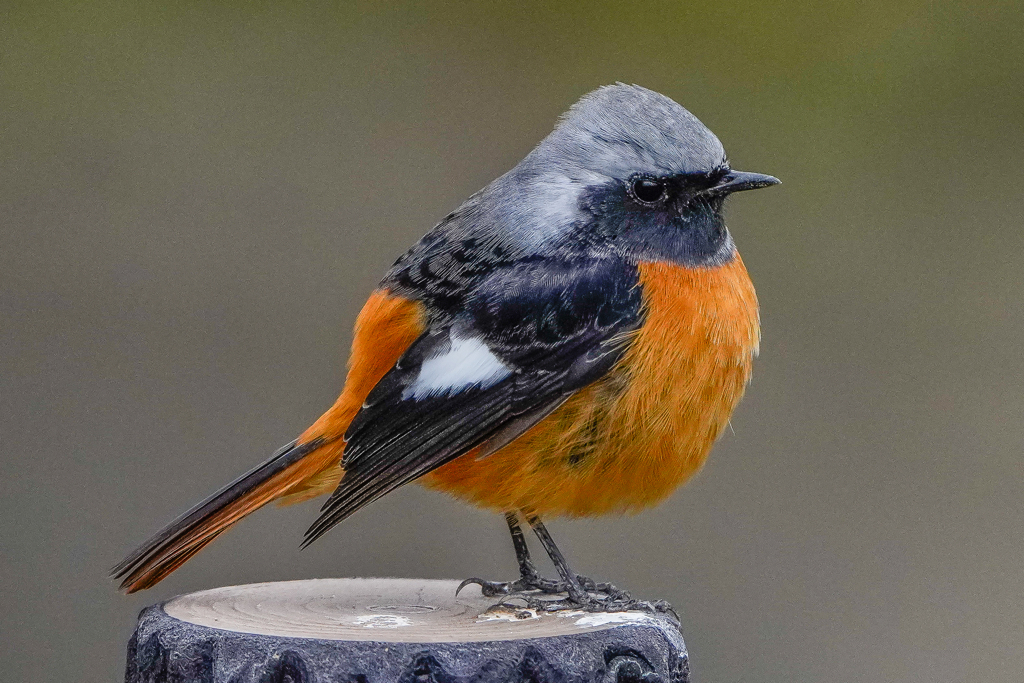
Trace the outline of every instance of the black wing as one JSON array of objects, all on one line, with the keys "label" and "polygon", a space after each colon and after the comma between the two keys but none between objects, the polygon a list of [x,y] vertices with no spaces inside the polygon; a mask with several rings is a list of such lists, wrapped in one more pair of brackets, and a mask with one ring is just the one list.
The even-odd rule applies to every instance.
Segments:
[{"label": "black wing", "polygon": [[321,515],[306,533],[304,545],[311,543],[352,513],[388,492],[423,475],[488,440],[498,447],[511,441],[579,389],[604,375],[616,363],[641,319],[641,299],[636,268],[620,260],[591,258],[553,263],[548,258],[499,268],[480,280],[456,317],[443,319],[414,343],[387,375],[377,384],[347,431],[343,480],[323,507]]}]

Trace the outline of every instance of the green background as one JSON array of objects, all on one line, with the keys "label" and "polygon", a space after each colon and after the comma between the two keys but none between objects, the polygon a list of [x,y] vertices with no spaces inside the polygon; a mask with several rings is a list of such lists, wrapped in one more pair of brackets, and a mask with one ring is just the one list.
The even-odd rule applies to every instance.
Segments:
[{"label": "green background", "polygon": [[301,554],[296,547],[317,506],[260,511],[155,589],[126,599],[105,579],[106,568],[166,521],[297,435],[328,406],[340,389],[351,325],[360,304],[393,259],[465,197],[519,161],[578,96],[601,84],[632,81],[665,93],[690,109],[720,136],[735,167],[778,175],[784,185],[731,200],[728,221],[760,294],[764,336],[751,390],[702,473],[661,507],[635,517],[553,522],[550,527],[577,569],[677,606],[698,681],[1020,681],[1024,672],[1024,353],[1022,152],[1024,147],[1024,9],[1019,2],[778,2],[755,3],[400,3],[3,3],[0,7],[0,497],[0,669],[7,680],[111,681],[122,676],[125,644],[139,608],[178,593],[232,583],[324,576],[509,577],[515,565],[501,518],[409,486],[366,509]]}]

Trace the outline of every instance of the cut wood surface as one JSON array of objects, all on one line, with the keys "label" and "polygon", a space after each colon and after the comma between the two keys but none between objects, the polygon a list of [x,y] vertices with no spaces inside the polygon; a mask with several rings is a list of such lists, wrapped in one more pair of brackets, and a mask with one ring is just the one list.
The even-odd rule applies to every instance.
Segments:
[{"label": "cut wood surface", "polygon": [[686,648],[676,626],[666,618],[634,612],[541,614],[518,608],[491,610],[498,599],[484,597],[474,585],[455,595],[458,582],[411,579],[323,579],[225,587],[184,595],[144,610],[129,645],[126,679],[129,683],[195,682],[200,683],[309,683],[323,681],[347,683],[435,682],[446,683],[613,681],[679,683],[689,680]]}]

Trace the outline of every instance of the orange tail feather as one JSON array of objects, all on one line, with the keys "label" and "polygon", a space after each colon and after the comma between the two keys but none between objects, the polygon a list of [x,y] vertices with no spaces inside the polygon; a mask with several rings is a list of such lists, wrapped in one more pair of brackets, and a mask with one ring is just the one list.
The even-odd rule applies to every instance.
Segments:
[{"label": "orange tail feather", "polygon": [[112,578],[123,579],[120,588],[130,593],[151,587],[168,575],[236,522],[271,501],[282,496],[324,467],[323,458],[310,456],[330,442],[320,438],[301,444],[293,443],[280,450],[269,460],[236,480],[174,521],[137,549],[111,570]]},{"label": "orange tail feather", "polygon": [[426,312],[421,304],[392,295],[385,291],[375,291],[357,318],[345,388],[333,406],[326,412],[294,442],[282,449],[266,462],[238,479],[177,519],[132,553],[111,570],[112,578],[122,579],[121,588],[129,593],[151,587],[167,576],[236,522],[271,501],[288,504],[310,499],[333,490],[343,476],[341,462],[344,446],[342,436],[371,389],[426,327]]}]

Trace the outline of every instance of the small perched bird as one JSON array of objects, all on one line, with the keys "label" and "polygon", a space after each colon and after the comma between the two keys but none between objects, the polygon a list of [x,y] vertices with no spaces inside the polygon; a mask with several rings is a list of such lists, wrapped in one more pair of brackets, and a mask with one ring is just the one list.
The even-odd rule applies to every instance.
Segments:
[{"label": "small perched bird", "polygon": [[[295,441],[170,524],[111,571],[128,593],[153,586],[243,517],[270,502],[293,503],[331,493],[305,537],[304,548],[359,509],[412,480],[505,515],[519,561],[520,579],[506,583],[469,579],[489,595],[521,595],[532,607],[606,610],[646,606],[613,587],[573,573],[540,520],[558,514],[576,517],[635,511],[658,503],[699,470],[745,390],[759,343],[758,306],[754,289],[722,216],[723,201],[732,193],[777,184],[775,177],[731,170],[719,139],[694,116],[669,98],[640,86],[619,84],[600,88],[577,101],[542,142],[516,166],[469,198],[394,263],[357,317],[345,387],[336,402]],[[541,578],[530,557],[519,519],[530,525],[558,570],[560,581]],[[558,593],[566,597],[541,601],[539,596]]]}]

